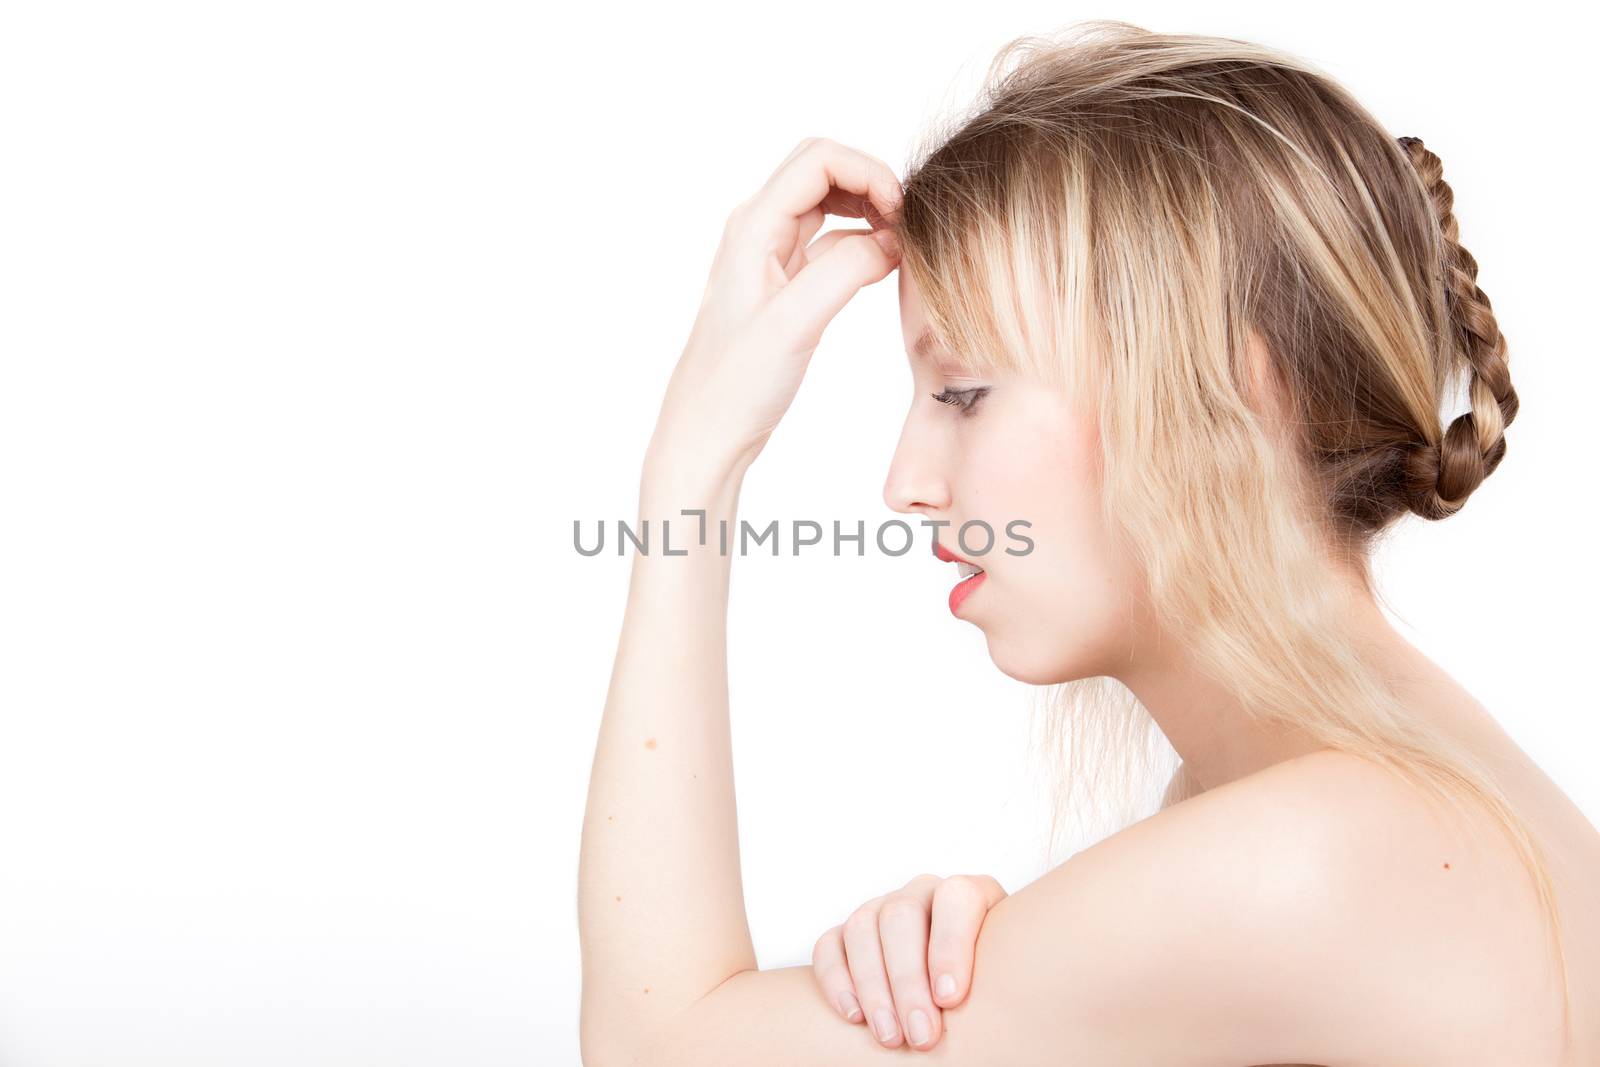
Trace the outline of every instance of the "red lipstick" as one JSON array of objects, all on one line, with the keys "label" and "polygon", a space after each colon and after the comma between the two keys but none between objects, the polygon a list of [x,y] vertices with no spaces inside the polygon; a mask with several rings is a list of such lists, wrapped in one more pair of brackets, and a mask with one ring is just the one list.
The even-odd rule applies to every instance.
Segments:
[{"label": "red lipstick", "polygon": [[[965,577],[952,588],[948,598],[948,605],[951,612],[957,615],[960,606],[986,578],[986,573],[980,570],[978,573]],[[973,564],[969,561],[950,552],[935,540],[933,546],[933,554],[942,561]]]}]

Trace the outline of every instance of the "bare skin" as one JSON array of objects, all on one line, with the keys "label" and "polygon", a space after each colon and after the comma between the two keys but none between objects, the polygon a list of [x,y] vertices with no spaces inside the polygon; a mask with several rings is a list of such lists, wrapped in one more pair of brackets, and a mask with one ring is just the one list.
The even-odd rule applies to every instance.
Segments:
[{"label": "bare skin", "polygon": [[[958,1007],[970,991],[979,935],[988,911],[1005,898],[1005,891],[992,877],[980,875],[943,878],[925,873],[896,891],[866,901],[842,924],[825,931],[813,949],[813,976],[828,1001],[847,1022],[867,1026],[885,1047],[931,1048],[942,1035],[943,1012]],[[1579,901],[1596,872],[1594,856],[1581,857],[1584,842],[1593,832],[1583,815],[1523,756],[1515,756],[1514,795],[1530,798],[1518,808],[1525,813],[1544,808],[1535,822],[1549,840],[1559,840],[1564,828],[1577,843],[1581,859],[1559,878],[1563,902]],[[1569,960],[1574,987],[1575,1063],[1589,1062],[1581,1050],[1594,1048],[1593,1010],[1586,1012],[1581,990],[1593,990],[1593,954]],[[1568,953],[1579,943],[1594,944],[1593,908],[1567,904]],[[1160,804],[1163,811],[1204,791],[1186,767],[1179,765]],[[1493,1018],[1510,1021],[1506,1004],[1484,995],[1478,1006]],[[1529,1049],[1538,1048],[1538,1026],[1527,1026],[1511,1039],[1526,1042]],[[1520,870],[1511,864],[1500,871],[1514,881]],[[1492,1055],[1455,1062],[1495,1062]],[[1471,998],[1469,983],[1452,994]],[[917,1011],[926,1022],[915,1025],[909,1021]],[[887,1027],[880,1032],[879,1020],[887,1018]],[[871,1018],[859,1004],[871,1005]],[[1460,870],[1459,858],[1449,869]]]},{"label": "bare skin", "polygon": [[[1134,690],[1181,755],[1196,794],[1104,840],[1008,896],[997,886],[952,912],[951,936],[931,955],[940,880],[928,879],[899,903],[928,899],[926,926],[914,907],[877,910],[879,942],[897,972],[878,976],[846,960],[864,1021],[886,1006],[895,1031],[882,1042],[825,992],[811,966],[758,970],[743,905],[728,730],[725,615],[730,556],[688,542],[686,556],[638,555],[595,757],[580,862],[579,913],[584,965],[582,1036],[586,1064],[870,1064],[893,1048],[956,1064],[1556,1064],[1560,997],[1544,953],[1537,905],[1515,856],[1494,827],[1450,825],[1384,771],[1285,734],[1257,730],[1183,658],[1182,642],[1152,631],[1133,563],[1095,523],[1094,412],[1034,381],[956,381],[934,351],[911,355],[915,397],[885,483],[885,500],[899,512],[953,522],[1028,516],[1039,549],[1026,557],[986,557],[986,579],[958,613],[985,633],[991,657],[1004,673],[1034,683],[1110,674]],[[895,255],[861,230],[816,236],[826,214],[893,219],[899,182],[881,161],[829,141],[805,141],[729,219],[691,338],[673,376],[641,474],[640,515],[657,520],[704,508],[707,523],[735,519],[741,481],[796,391],[823,328],[856,292],[895,273]],[[1589,903],[1600,871],[1600,835],[1459,686],[1400,637],[1350,579],[1329,569],[1350,610],[1419,713],[1458,733],[1506,768],[1507,786],[1554,859],[1572,985],[1576,1064],[1600,1057],[1600,922]],[[943,964],[962,960],[971,951],[956,1004],[913,1003]],[[905,346],[911,354],[926,324],[916,292],[902,273],[899,290]],[[906,1044],[909,1008],[937,1008],[927,1040]],[[989,391],[965,414],[929,394],[979,386]]]}]

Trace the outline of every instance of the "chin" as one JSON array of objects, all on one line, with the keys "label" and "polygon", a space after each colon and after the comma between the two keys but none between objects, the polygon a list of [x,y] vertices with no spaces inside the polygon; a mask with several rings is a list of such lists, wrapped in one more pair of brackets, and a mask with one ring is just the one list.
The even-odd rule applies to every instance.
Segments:
[{"label": "chin", "polygon": [[1013,642],[986,632],[988,651],[991,659],[1002,673],[1025,684],[1042,686],[1056,684],[1094,676],[1100,672],[1087,662],[1079,663],[1072,662],[1072,657],[1063,657],[1061,648],[1041,648]]},{"label": "chin", "polygon": [[1112,672],[1116,663],[1127,656],[1116,652],[1122,645],[1116,630],[1084,625],[1092,616],[1088,612],[1077,627],[1051,627],[1038,622],[1031,624],[1015,616],[984,628],[984,636],[989,644],[989,657],[1003,674],[1029,685],[1053,685],[1082,678],[1092,678]]}]

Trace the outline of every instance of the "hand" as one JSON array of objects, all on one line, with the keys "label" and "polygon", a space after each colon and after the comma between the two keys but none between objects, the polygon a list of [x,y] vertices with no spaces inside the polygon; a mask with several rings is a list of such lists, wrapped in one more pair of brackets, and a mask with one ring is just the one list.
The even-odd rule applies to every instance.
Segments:
[{"label": "hand", "polygon": [[875,1035],[885,1047],[898,1048],[905,1034],[914,1048],[925,1050],[935,1046],[942,1035],[942,1011],[964,1001],[970,986],[977,938],[987,912],[1008,895],[995,879],[987,875],[941,878],[925,873],[897,891],[865,902],[841,925],[824,932],[813,949],[813,973],[829,1003],[850,1023],[870,1022]]},{"label": "hand", "polygon": [[[690,337],[669,382],[651,445],[651,455],[669,466],[700,462],[741,470],[752,461],[790,405],[825,326],[858,290],[891,274],[899,259],[890,227],[899,210],[901,184],[887,164],[827,139],[807,138],[796,147],[759,191],[731,211]],[[812,241],[827,214],[869,219],[870,228],[834,230]]]}]

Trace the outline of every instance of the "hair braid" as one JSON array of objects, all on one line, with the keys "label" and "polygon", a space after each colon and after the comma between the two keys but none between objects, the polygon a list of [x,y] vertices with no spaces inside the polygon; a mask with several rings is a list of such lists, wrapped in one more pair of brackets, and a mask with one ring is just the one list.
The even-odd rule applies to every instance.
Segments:
[{"label": "hair braid", "polygon": [[1432,202],[1444,245],[1444,283],[1450,317],[1457,330],[1457,351],[1466,359],[1470,374],[1470,410],[1454,419],[1438,441],[1427,440],[1413,447],[1406,460],[1406,493],[1412,511],[1434,521],[1452,515],[1502,460],[1506,448],[1504,429],[1513,421],[1520,403],[1510,379],[1506,345],[1486,295],[1476,284],[1478,265],[1470,252],[1459,243],[1451,187],[1443,180],[1441,160],[1418,137],[1398,137]]}]

